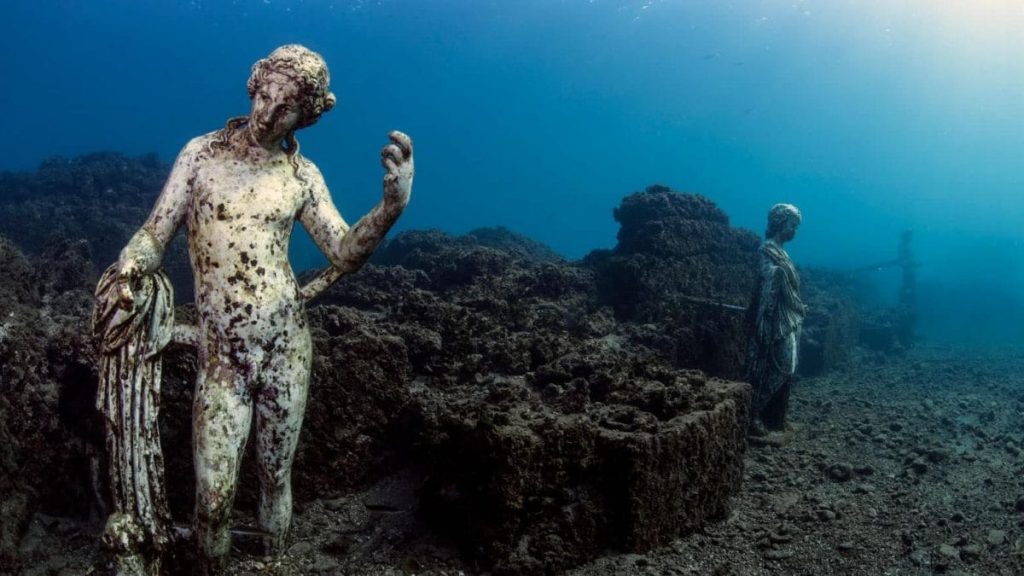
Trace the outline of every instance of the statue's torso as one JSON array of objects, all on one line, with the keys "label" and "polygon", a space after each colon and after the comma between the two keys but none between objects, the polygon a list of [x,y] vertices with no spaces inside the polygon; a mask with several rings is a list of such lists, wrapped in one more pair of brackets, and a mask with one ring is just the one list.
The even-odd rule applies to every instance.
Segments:
[{"label": "statue's torso", "polygon": [[288,248],[294,220],[304,201],[304,187],[284,155],[262,161],[236,159],[228,150],[203,153],[196,164],[187,219],[189,248],[196,288],[196,303],[202,324],[227,337],[267,334],[284,325],[304,324],[297,284],[288,259]]}]

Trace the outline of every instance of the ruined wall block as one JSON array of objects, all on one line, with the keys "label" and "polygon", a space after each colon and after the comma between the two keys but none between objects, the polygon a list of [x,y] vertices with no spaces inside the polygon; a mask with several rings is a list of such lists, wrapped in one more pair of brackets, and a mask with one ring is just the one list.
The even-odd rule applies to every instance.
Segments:
[{"label": "ruined wall block", "polygon": [[664,420],[631,406],[595,404],[583,414],[555,415],[527,402],[511,408],[486,411],[476,419],[453,419],[442,431],[431,453],[435,460],[425,491],[425,517],[456,538],[466,551],[499,574],[555,574],[593,558],[606,550],[646,551],[726,516],[729,499],[740,487],[750,395],[749,385],[712,379],[706,383],[700,408]]}]

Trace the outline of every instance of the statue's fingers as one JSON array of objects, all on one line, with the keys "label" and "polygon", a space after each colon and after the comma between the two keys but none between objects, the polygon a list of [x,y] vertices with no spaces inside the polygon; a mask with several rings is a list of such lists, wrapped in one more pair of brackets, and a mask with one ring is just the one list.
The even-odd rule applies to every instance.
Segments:
[{"label": "statue's fingers", "polygon": [[134,303],[134,295],[131,289],[130,282],[129,280],[123,279],[120,283],[119,289],[120,295],[120,302],[123,307],[128,308]]},{"label": "statue's fingers", "polygon": [[382,164],[387,171],[386,179],[390,177],[395,178],[399,173],[399,167],[397,163],[394,159],[389,156],[382,156]]},{"label": "statue's fingers", "polygon": [[381,153],[382,157],[382,161],[390,159],[396,164],[398,164],[402,162],[404,158],[403,152],[401,150],[396,144],[389,144],[382,149]]},{"label": "statue's fingers", "polygon": [[403,155],[403,159],[409,159],[413,153],[413,146],[411,138],[402,132],[396,130],[389,133],[389,138],[393,144],[399,147]]}]

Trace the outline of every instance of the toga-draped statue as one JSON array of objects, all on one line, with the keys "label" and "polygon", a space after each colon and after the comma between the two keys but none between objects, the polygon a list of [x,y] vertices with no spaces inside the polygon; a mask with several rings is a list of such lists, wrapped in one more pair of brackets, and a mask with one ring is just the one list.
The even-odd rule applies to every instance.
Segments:
[{"label": "toga-draped statue", "polygon": [[748,328],[749,336],[746,378],[753,388],[753,397],[751,411],[751,434],[761,435],[767,430],[781,430],[784,426],[790,391],[797,365],[800,336],[806,308],[800,297],[800,280],[795,267],[782,245],[793,239],[801,220],[801,214],[795,206],[788,204],[777,204],[769,212],[766,239],[759,248],[760,268],[748,312]]},{"label": "toga-draped statue", "polygon": [[[108,447],[115,451],[110,470],[118,499],[104,538],[119,555],[119,573],[159,572],[159,553],[168,539],[168,517],[162,494],[162,471],[155,417],[159,396],[159,350],[170,338],[169,285],[159,271],[165,248],[182,225],[186,229],[195,290],[197,326],[173,328],[174,339],[197,346],[199,367],[192,414],[196,493],[193,529],[202,574],[213,572],[224,563],[230,548],[229,521],[244,447],[253,426],[259,483],[258,524],[270,554],[283,548],[292,513],[291,468],[306,405],[313,349],[304,307],[305,301],[343,274],[359,269],[408,204],[414,173],[412,141],[403,133],[394,131],[380,155],[385,171],[382,201],[351,228],[339,214],[316,165],[299,153],[296,131],[311,125],[336,104],[322,56],[299,45],[286,45],[254,64],[247,86],[251,102],[250,115],[230,119],[223,129],[192,139],[180,153],[153,210],[100,283],[96,331],[106,346],[100,410],[107,416]],[[299,222],[329,259],[332,268],[304,288],[298,285],[287,256],[294,221]],[[123,309],[119,314],[110,305],[111,297]]]}]

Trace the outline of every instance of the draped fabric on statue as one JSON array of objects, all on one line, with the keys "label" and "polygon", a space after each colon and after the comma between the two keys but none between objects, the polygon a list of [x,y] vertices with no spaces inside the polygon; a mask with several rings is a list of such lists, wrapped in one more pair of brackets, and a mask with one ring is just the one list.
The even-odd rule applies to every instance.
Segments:
[{"label": "draped fabric on statue", "polygon": [[757,416],[771,397],[791,378],[796,366],[797,351],[805,308],[800,296],[800,280],[794,265],[784,250],[773,241],[766,241],[761,248],[761,268],[748,315],[748,323],[751,336],[748,352],[747,380],[753,387],[752,413]]},{"label": "draped fabric on statue", "polygon": [[168,543],[170,519],[164,486],[164,467],[159,435],[158,418],[162,366],[159,353],[169,342],[173,334],[173,293],[169,278],[161,271],[142,277],[134,289],[134,307],[128,311],[119,305],[118,267],[116,263],[106,270],[97,287],[92,331],[100,343],[101,358],[97,406],[105,419],[110,488],[114,508],[104,534],[104,542],[120,555],[133,556],[145,549],[161,552]]}]

